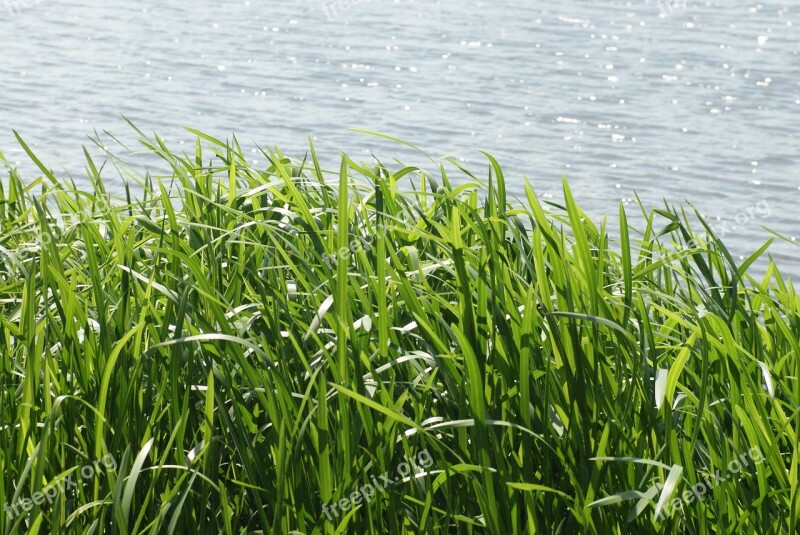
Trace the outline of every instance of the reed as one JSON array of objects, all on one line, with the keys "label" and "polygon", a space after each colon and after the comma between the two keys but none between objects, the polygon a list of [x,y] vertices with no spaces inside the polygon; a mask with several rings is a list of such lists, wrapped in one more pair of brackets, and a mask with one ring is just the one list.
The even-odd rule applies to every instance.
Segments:
[{"label": "reed", "polygon": [[[566,182],[563,205],[541,202],[529,183],[525,200],[509,199],[500,165],[488,155],[486,171],[474,174],[453,161],[436,162],[431,170],[341,158],[336,170],[323,169],[312,146],[300,161],[270,149],[267,168],[250,165],[239,146],[198,132],[194,154],[179,153],[140,131],[142,144],[171,169],[165,176],[142,175],[112,155],[100,166],[87,155],[88,192],[57,177],[19,140],[42,175],[24,180],[10,164],[0,188],[0,357],[0,525],[5,533],[589,533],[786,533],[799,531],[800,300],[791,282],[766,255],[769,241],[750,258],[737,264],[714,233],[683,208],[641,209],[643,229],[630,229],[624,207],[619,208],[619,241],[579,209]],[[132,183],[123,199],[111,198],[104,186],[117,172]],[[758,258],[767,265],[763,277],[750,271]]]}]

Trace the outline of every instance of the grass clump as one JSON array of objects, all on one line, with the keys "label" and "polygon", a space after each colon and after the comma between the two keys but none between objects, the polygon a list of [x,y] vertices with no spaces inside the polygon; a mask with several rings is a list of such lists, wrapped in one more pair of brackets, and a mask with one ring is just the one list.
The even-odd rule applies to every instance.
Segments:
[{"label": "grass clump", "polygon": [[[565,182],[563,205],[541,203],[529,184],[524,202],[508,200],[501,167],[490,157],[485,180],[449,160],[432,172],[401,165],[359,164],[344,155],[336,172],[322,169],[313,148],[302,162],[271,150],[267,169],[249,165],[239,146],[199,134],[195,154],[173,153],[159,138],[142,137],[143,146],[169,164],[169,176],[140,176],[112,156],[100,167],[86,154],[90,193],[55,177],[22,143],[43,175],[26,183],[10,165],[0,193],[0,487],[0,525],[5,533],[590,533],[788,533],[797,531],[800,394],[800,298],[770,259],[761,278],[749,271],[770,243],[738,266],[707,226],[674,207],[642,212],[643,230],[633,231],[621,206],[619,244],[578,208]],[[103,184],[110,167],[142,184],[138,194],[112,200]]]}]

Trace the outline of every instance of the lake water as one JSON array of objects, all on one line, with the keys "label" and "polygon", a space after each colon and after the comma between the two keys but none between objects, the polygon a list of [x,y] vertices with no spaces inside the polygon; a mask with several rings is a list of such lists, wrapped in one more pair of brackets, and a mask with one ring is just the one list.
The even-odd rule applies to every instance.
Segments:
[{"label": "lake water", "polygon": [[[125,140],[136,139],[120,117],[123,113],[145,131],[161,133],[174,148],[191,141],[183,126],[191,126],[223,138],[235,133],[244,146],[280,146],[286,153],[302,155],[310,134],[332,168],[339,150],[369,159],[371,151],[388,162],[397,155],[414,164],[416,156],[391,144],[353,131],[361,128],[404,138],[435,156],[453,155],[477,170],[485,169],[479,150],[491,152],[505,165],[511,193],[522,195],[522,176],[527,176],[541,196],[558,200],[562,175],[568,177],[579,202],[593,217],[615,216],[619,201],[630,203],[636,193],[648,206],[688,200],[715,222],[736,254],[748,254],[769,236],[760,226],[800,239],[800,2],[564,1],[375,0],[322,2],[313,0],[214,2],[208,0],[172,1],[5,0],[0,15],[0,150],[32,174],[10,130],[16,129],[52,167],[68,170],[79,180],[83,168],[81,147],[92,132],[107,130]],[[800,273],[800,247],[779,242],[773,252],[787,272]]]}]

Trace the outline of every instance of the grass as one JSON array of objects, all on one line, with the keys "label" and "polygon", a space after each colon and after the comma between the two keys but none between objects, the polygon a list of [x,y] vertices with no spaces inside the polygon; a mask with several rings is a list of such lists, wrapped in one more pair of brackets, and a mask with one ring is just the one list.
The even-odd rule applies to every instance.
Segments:
[{"label": "grass", "polygon": [[[532,533],[555,534],[692,533],[792,533],[800,531],[798,481],[800,410],[800,300],[790,280],[760,251],[740,265],[691,212],[670,206],[642,213],[643,229],[631,229],[621,206],[618,244],[577,206],[565,182],[563,204],[541,203],[528,183],[524,201],[509,200],[500,164],[487,155],[487,172],[479,176],[450,161],[436,162],[432,172],[397,164],[360,164],[343,155],[338,170],[323,170],[312,147],[300,162],[270,150],[266,169],[248,164],[239,146],[198,133],[195,154],[180,154],[141,132],[143,146],[170,166],[167,176],[142,176],[111,154],[102,166],[87,156],[86,174],[94,188],[85,192],[57,177],[20,141],[42,175],[24,180],[9,164],[0,195],[0,496],[3,533]],[[400,472],[407,458],[423,464],[369,498],[352,492]],[[110,198],[103,178],[117,174],[140,183],[122,199]],[[766,264],[764,276],[754,277],[751,266],[758,258]]]}]

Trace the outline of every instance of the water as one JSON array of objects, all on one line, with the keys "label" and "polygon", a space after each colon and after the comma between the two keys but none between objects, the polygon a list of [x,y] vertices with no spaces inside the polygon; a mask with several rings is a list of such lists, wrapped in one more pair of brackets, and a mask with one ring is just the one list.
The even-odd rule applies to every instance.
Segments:
[{"label": "water", "polygon": [[[15,128],[51,166],[80,178],[87,135],[108,130],[124,141],[136,139],[121,117],[122,113],[147,132],[160,132],[174,149],[192,139],[181,127],[189,125],[225,139],[235,133],[257,162],[264,159],[253,147],[279,145],[286,153],[303,154],[309,134],[333,167],[339,150],[369,159],[371,152],[388,161],[397,155],[416,164],[415,155],[387,142],[355,132],[352,128],[376,131],[409,140],[433,156],[451,155],[479,171],[486,168],[478,150],[489,151],[505,165],[511,194],[521,195],[524,175],[544,198],[558,200],[562,174],[568,177],[579,202],[593,217],[615,216],[619,202],[631,203],[636,193],[648,207],[662,203],[690,201],[715,224],[737,255],[748,255],[769,237],[761,225],[800,240],[798,205],[800,194],[800,2],[664,2],[471,0],[407,1],[318,2],[313,0],[218,2],[43,0],[10,0],[0,14],[0,148],[13,162],[25,160],[10,131]],[[800,248],[779,242],[772,251],[786,271],[800,274]]]}]

